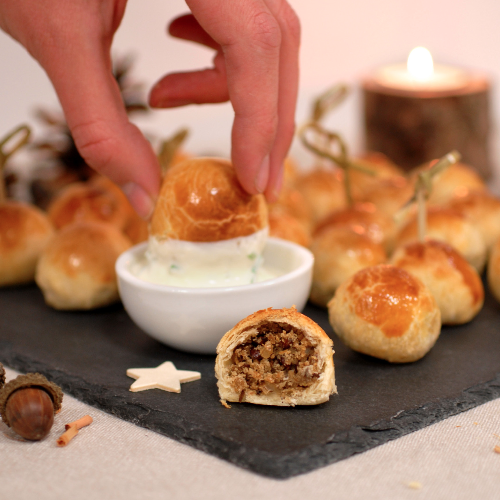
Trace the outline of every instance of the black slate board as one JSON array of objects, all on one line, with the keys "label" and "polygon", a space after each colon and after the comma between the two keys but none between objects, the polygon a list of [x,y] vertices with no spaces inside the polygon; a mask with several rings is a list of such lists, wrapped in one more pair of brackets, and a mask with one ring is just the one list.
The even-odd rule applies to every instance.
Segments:
[{"label": "black slate board", "polygon": [[[339,393],[327,403],[311,407],[280,408],[235,403],[229,410],[220,405],[214,373],[214,357],[186,354],[166,347],[150,338],[134,325],[120,305],[91,312],[57,312],[45,306],[40,291],[34,286],[0,290],[0,362],[22,372],[40,371],[79,400],[141,426],[148,428],[263,475],[284,478],[303,473],[364,451],[500,396],[500,308],[490,296],[478,317],[466,326],[444,328],[435,348],[423,359],[413,364],[394,365],[352,352],[337,339],[328,323],[326,311],[309,305],[304,312],[321,325],[334,340],[336,353],[334,359]],[[183,385],[181,395],[155,390],[133,393],[128,390],[133,380],[126,376],[126,368],[155,366],[169,359],[180,369],[201,371],[203,379]]]}]

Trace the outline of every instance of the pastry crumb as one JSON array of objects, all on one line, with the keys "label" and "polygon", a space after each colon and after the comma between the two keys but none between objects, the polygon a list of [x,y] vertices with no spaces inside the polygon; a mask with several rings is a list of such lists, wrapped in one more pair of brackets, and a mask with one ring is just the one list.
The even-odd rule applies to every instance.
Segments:
[{"label": "pastry crumb", "polygon": [[454,427],[459,428],[461,427],[461,425],[457,425]]},{"label": "pastry crumb", "polygon": [[222,399],[220,401],[222,405],[226,408],[230,409],[231,407],[232,406],[228,404],[226,400]]},{"label": "pastry crumb", "polygon": [[494,448],[494,452],[498,454],[500,454],[500,446],[498,445],[497,444]]},{"label": "pastry crumb", "polygon": [[475,426],[479,425],[478,422],[473,422],[473,425],[477,425]]},{"label": "pastry crumb", "polygon": [[422,488],[422,484],[420,482],[416,481],[413,481],[407,484],[409,488],[417,490]]}]

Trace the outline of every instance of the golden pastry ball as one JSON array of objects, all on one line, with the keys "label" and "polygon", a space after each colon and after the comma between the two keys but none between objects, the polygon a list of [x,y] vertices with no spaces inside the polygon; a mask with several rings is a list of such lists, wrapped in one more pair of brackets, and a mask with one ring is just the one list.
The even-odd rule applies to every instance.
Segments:
[{"label": "golden pastry ball", "polygon": [[440,334],[441,324],[441,315],[435,300],[428,288],[418,279],[403,269],[388,265],[379,265],[361,270],[342,284],[337,290],[333,298],[328,304],[329,320],[335,332],[346,345],[356,351],[395,363],[402,363],[415,361],[421,358],[432,348]]},{"label": "golden pastry ball", "polygon": [[35,206],[13,201],[6,201],[0,204],[0,286],[6,286],[27,283],[33,281],[37,262],[41,253],[54,233],[54,228],[46,214]]},{"label": "golden pastry ball", "polygon": [[245,192],[238,181],[233,166],[228,160],[216,158],[193,158],[171,167],[165,175],[150,225],[150,235],[160,240],[172,239],[195,242],[210,242],[248,236],[268,226],[267,205],[263,195],[251,195]]},{"label": "golden pastry ball", "polygon": [[492,247],[488,261],[487,272],[487,279],[488,287],[491,292],[497,301],[500,302],[500,239],[498,239]]},{"label": "golden pastry ball", "polygon": [[350,170],[349,175],[354,197],[356,199],[361,199],[366,192],[371,191],[376,188],[381,180],[391,178],[400,178],[404,177],[404,173],[402,169],[395,164],[390,160],[384,154],[376,152],[368,152],[358,157],[354,158],[354,163],[371,171],[375,175],[371,175],[355,169]]},{"label": "golden pastry ball", "polygon": [[334,168],[318,168],[298,177],[296,181],[296,187],[302,194],[308,206],[311,213],[311,221],[313,225],[325,217],[331,212],[347,207],[347,201],[344,182],[344,174],[340,169]]},{"label": "golden pastry ball", "polygon": [[494,196],[486,190],[470,191],[464,196],[457,196],[447,203],[446,207],[466,217],[481,233],[485,242],[488,252],[500,237],[500,199]]},{"label": "golden pastry ball", "polygon": [[434,178],[432,190],[428,202],[432,205],[441,205],[445,204],[449,201],[458,196],[465,196],[468,192],[482,190],[486,190],[486,184],[479,174],[471,167],[460,162],[450,166],[440,174]]},{"label": "golden pastry ball", "polygon": [[[426,238],[446,242],[456,250],[481,274],[486,262],[486,245],[482,235],[478,228],[463,215],[449,209],[435,207],[427,210],[426,227]],[[418,227],[417,216],[414,216],[401,230],[396,239],[396,246],[401,246],[418,240]]]},{"label": "golden pastry ball", "polygon": [[414,191],[414,187],[404,176],[396,176],[394,177],[380,178],[377,182],[360,197],[359,201],[368,202],[374,204],[378,210],[392,217],[398,213],[401,209],[412,198]]},{"label": "golden pastry ball", "polygon": [[68,310],[80,310],[96,308],[110,304],[119,300],[115,268],[115,262],[119,255],[131,246],[131,242],[116,227],[109,223],[97,222],[81,222],[66,226],[56,233],[42,253],[36,269],[36,282],[42,291],[47,304],[57,309]]},{"label": "golden pastry ball", "polygon": [[314,237],[310,249],[314,256],[314,262],[312,283],[310,295],[310,300],[316,304],[325,307],[334,294],[336,290],[344,281],[363,268],[386,262],[387,258],[384,248],[380,243],[375,243],[366,235],[353,232],[349,227],[332,226],[326,228],[320,233]]},{"label": "golden pastry ball", "polygon": [[215,364],[215,373],[221,399],[227,401],[280,406],[315,405],[328,401],[330,396],[336,392],[333,357],[333,342],[319,325],[293,308],[287,309],[267,309],[258,311],[243,319],[222,337],[217,347],[217,356]]},{"label": "golden pastry ball", "polygon": [[53,200],[48,208],[48,215],[55,227],[59,229],[75,222],[94,221],[111,223],[121,230],[126,227],[133,213],[133,209],[122,191],[116,185],[106,178],[99,176],[90,181],[73,183],[64,188]]},{"label": "golden pastry ball", "polygon": [[374,242],[383,245],[389,255],[393,250],[396,233],[396,225],[392,217],[376,209],[375,205],[368,203],[356,203],[352,206],[338,211],[333,212],[317,224],[312,235],[317,235],[329,226],[345,227],[349,228],[354,232],[368,236]]},{"label": "golden pastry ball", "polygon": [[269,213],[285,213],[297,219],[305,225],[309,230],[312,224],[312,214],[311,209],[302,193],[296,188],[285,185],[281,190],[277,201],[268,205]]},{"label": "golden pastry ball", "polygon": [[428,288],[434,297],[441,312],[441,318],[442,324],[461,324],[466,323],[473,319],[482,308],[484,301],[484,288],[480,277],[477,272],[459,253],[446,243],[428,239],[425,243],[416,242],[397,248],[391,260],[391,264],[404,269],[421,280]]},{"label": "golden pastry ball", "polygon": [[311,237],[307,228],[302,222],[290,215],[284,212],[277,212],[271,211],[269,214],[269,236],[282,239],[296,243],[307,248],[310,246],[311,241]]}]

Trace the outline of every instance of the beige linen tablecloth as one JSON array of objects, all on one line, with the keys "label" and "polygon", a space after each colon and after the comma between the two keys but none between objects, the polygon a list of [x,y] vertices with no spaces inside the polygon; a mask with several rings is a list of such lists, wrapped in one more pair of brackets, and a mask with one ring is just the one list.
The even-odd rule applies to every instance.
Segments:
[{"label": "beige linen tablecloth", "polygon": [[[500,399],[491,402],[361,454],[304,475],[284,480],[268,479],[246,471],[221,460],[102,412],[65,395],[62,411],[57,415],[50,435],[44,441],[32,443],[20,441],[5,424],[0,423],[0,500],[111,499],[241,499],[268,498],[279,500],[326,498],[338,500],[378,499],[383,500],[432,499],[500,499],[500,455],[493,450],[500,443]],[[83,429],[66,448],[57,448],[56,439],[64,430],[64,424],[79,418],[88,413],[95,419],[91,426]],[[7,380],[14,378],[18,373],[7,369]]]}]

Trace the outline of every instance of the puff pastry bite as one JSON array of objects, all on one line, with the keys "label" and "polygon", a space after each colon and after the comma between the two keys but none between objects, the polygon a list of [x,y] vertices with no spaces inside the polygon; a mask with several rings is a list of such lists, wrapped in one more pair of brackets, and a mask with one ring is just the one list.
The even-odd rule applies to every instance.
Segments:
[{"label": "puff pastry bite", "polygon": [[331,226],[342,227],[348,227],[354,232],[365,235],[375,243],[383,245],[388,254],[392,253],[393,248],[396,235],[396,225],[393,218],[382,212],[377,210],[375,206],[371,203],[356,203],[352,206],[332,213],[316,225],[313,234],[315,236],[322,232],[326,228]]},{"label": "puff pastry bite", "polygon": [[295,218],[304,224],[309,231],[312,219],[312,214],[311,209],[302,193],[299,190],[288,185],[285,185],[281,190],[278,200],[268,206],[270,213],[285,213]]},{"label": "puff pastry bite", "polygon": [[53,200],[48,209],[48,215],[55,227],[59,229],[72,223],[87,221],[107,222],[115,225],[118,229],[123,230],[127,224],[133,210],[123,192],[109,180],[103,177],[97,177],[91,181],[73,183],[64,188]]},{"label": "puff pastry bite", "polygon": [[484,289],[481,279],[476,271],[459,253],[446,243],[428,239],[425,243],[416,242],[397,248],[392,258],[391,263],[396,266],[404,269],[420,279],[431,291],[441,312],[441,318],[442,324],[463,324],[473,319],[481,309],[484,302]]},{"label": "puff pastry bite", "polygon": [[[456,250],[481,274],[486,262],[486,245],[479,229],[463,215],[449,209],[435,207],[428,209],[427,218],[426,236],[427,238],[446,242]],[[396,245],[398,246],[413,242],[418,240],[418,226],[417,217],[415,216],[402,228],[396,239]]]},{"label": "puff pastry bite", "polygon": [[218,345],[215,372],[221,399],[230,402],[245,402],[264,405],[288,406],[303,405],[315,405],[328,401],[330,395],[336,393],[333,358],[332,341],[316,323],[293,308],[287,309],[274,309],[269,308],[254,313],[241,321],[237,325],[224,335]]},{"label": "puff pastry bite", "polygon": [[[440,174],[434,178],[432,189],[428,202],[431,205],[441,205],[445,204],[449,201],[458,196],[465,196],[468,192],[480,190],[486,191],[486,185],[484,181],[476,171],[471,167],[463,163],[459,162],[450,166]],[[430,168],[435,162],[430,162],[425,168]],[[419,174],[417,169],[413,175]]]},{"label": "puff pastry bite", "polygon": [[464,196],[458,196],[449,201],[446,207],[466,217],[480,232],[489,251],[500,237],[500,199],[485,190],[474,191],[470,191]]},{"label": "puff pastry bite", "polygon": [[323,168],[318,168],[299,177],[296,182],[297,189],[302,193],[311,212],[311,220],[313,225],[333,211],[341,209],[347,206],[347,200],[345,192],[345,187],[343,179],[343,173],[340,169],[334,168],[327,169]]},{"label": "puff pastry bite", "polygon": [[165,175],[150,225],[150,235],[160,241],[171,239],[194,242],[212,242],[248,236],[268,227],[268,216],[267,205],[263,195],[251,195],[245,192],[238,181],[233,167],[230,161],[219,158],[192,158],[170,168]]},{"label": "puff pastry bite", "polygon": [[361,199],[366,192],[371,191],[376,188],[380,181],[387,178],[404,177],[404,173],[402,169],[395,164],[383,154],[378,152],[367,152],[359,157],[353,158],[356,164],[363,166],[372,171],[375,175],[369,175],[353,168],[349,173],[353,193],[355,199]]},{"label": "puff pastry bite", "polygon": [[336,333],[345,344],[356,351],[395,363],[411,362],[422,358],[434,345],[440,333],[441,327],[441,314],[434,298],[429,290],[420,280],[403,269],[388,265],[379,265],[361,270],[341,285],[328,305],[330,323]]},{"label": "puff pastry bite", "polygon": [[294,217],[284,212],[275,212],[271,211],[269,214],[269,236],[284,239],[298,244],[307,248],[310,244],[311,238],[306,226]]},{"label": "puff pastry bite", "polygon": [[74,310],[90,309],[107,305],[119,300],[116,276],[114,267],[116,260],[120,254],[131,246],[130,241],[112,224],[100,222],[82,222],[68,225],[55,234],[43,252],[37,266],[35,280],[42,291],[47,304],[57,309]]},{"label": "puff pastry bite", "polygon": [[314,238],[310,248],[315,258],[313,270],[313,275],[310,300],[316,304],[325,307],[334,294],[336,290],[344,281],[363,268],[386,262],[387,258],[384,248],[380,243],[374,243],[367,235],[355,233],[348,227],[331,226],[326,228]]},{"label": "puff pastry bite", "polygon": [[46,214],[34,206],[14,201],[6,201],[0,204],[0,286],[7,286],[27,283],[33,281],[37,262],[41,253],[48,243],[53,234],[54,229]]},{"label": "puff pastry bite", "polygon": [[487,272],[487,280],[489,289],[497,301],[500,302],[500,239],[498,239],[492,247],[488,261]]}]

